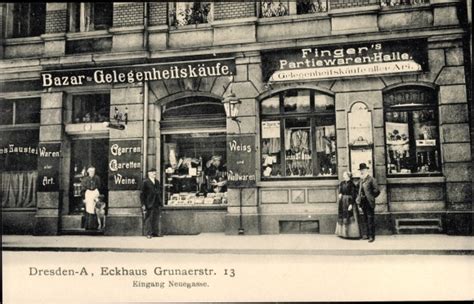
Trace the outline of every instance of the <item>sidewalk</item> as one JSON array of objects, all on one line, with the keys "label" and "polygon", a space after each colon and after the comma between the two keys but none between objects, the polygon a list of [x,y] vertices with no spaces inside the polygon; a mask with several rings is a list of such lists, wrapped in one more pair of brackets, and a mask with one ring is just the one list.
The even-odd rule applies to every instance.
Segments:
[{"label": "sidewalk", "polygon": [[2,249],[8,251],[59,251],[80,252],[97,251],[130,252],[183,253],[206,254],[284,254],[327,255],[397,255],[401,254],[462,255],[474,255],[474,237],[466,236],[431,235],[399,235],[377,236],[375,243],[369,243],[365,240],[344,240],[332,235],[256,235],[248,236],[226,235],[218,233],[209,233],[191,236],[167,236],[160,238],[147,239],[139,236],[126,237],[88,236],[31,236],[3,235],[2,240]]}]

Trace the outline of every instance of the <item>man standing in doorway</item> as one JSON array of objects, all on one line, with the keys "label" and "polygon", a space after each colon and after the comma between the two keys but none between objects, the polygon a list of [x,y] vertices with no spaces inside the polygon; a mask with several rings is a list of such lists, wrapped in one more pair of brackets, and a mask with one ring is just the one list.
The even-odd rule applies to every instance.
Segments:
[{"label": "man standing in doorway", "polygon": [[359,188],[358,195],[356,200],[358,205],[362,207],[363,213],[363,217],[365,224],[367,228],[367,237],[363,239],[368,239],[369,242],[373,242],[375,239],[375,220],[374,222],[375,200],[380,193],[376,180],[371,176],[369,174],[369,167],[364,163],[359,164],[359,169],[361,173],[359,184]]},{"label": "man standing in doorway", "polygon": [[160,221],[159,219],[162,205],[161,190],[160,182],[156,178],[157,172],[155,168],[147,170],[147,178],[143,180],[140,196],[141,202],[144,215],[144,220],[143,224],[144,228],[144,234],[147,238],[151,238],[154,236],[161,237]]}]

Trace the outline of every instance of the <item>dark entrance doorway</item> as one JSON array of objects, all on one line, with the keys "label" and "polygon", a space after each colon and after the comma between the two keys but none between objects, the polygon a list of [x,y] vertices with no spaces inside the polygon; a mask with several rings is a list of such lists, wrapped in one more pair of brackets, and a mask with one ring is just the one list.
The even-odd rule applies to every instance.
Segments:
[{"label": "dark entrance doorway", "polygon": [[92,166],[96,168],[96,175],[100,177],[101,185],[98,191],[105,196],[105,201],[108,202],[108,154],[109,142],[108,138],[103,138],[99,139],[80,139],[72,141],[71,150],[71,187],[69,193],[70,202],[69,209],[69,214],[82,214],[84,211],[84,204],[81,195],[81,179],[86,176],[88,167]]}]

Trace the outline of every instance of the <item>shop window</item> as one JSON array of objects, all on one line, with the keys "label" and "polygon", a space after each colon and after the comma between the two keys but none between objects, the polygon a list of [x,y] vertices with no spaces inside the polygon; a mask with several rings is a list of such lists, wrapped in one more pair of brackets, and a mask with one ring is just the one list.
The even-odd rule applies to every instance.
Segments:
[{"label": "shop window", "polygon": [[227,184],[225,114],[224,108],[220,100],[207,97],[194,96],[184,98],[170,102],[162,106],[162,119],[161,123],[162,141],[162,173],[164,200],[166,205],[182,206],[223,205],[227,203]]},{"label": "shop window", "polygon": [[10,37],[14,38],[23,37],[39,36],[45,33],[46,7],[45,3],[37,2],[39,3],[14,3],[12,13],[12,31]]},{"label": "shop window", "polygon": [[387,170],[389,175],[412,174],[433,174],[441,173],[441,161],[439,140],[438,115],[437,104],[434,90],[415,87],[410,87],[392,90],[384,94],[385,126],[385,134],[387,158]]},{"label": "shop window", "polygon": [[40,116],[41,98],[26,98],[22,99],[6,100],[0,101],[0,125],[10,125],[29,124],[40,123]]},{"label": "shop window", "polygon": [[204,132],[193,132],[191,130],[189,134],[172,134],[163,136],[164,148],[164,159],[163,159],[165,178],[165,201],[167,205],[216,205],[226,204],[227,200],[226,137],[226,132],[215,132],[210,133]]},{"label": "shop window", "polygon": [[207,23],[211,22],[213,19],[213,6],[212,2],[198,1],[192,1],[188,2],[178,2],[170,3],[170,25],[179,27],[187,25]]},{"label": "shop window", "polygon": [[73,96],[73,123],[78,123],[103,122],[109,120],[110,108],[110,94],[91,94],[77,95]]},{"label": "shop window", "polygon": [[82,2],[82,3],[68,3],[69,25],[69,32],[84,32],[107,29],[112,26],[113,16],[113,2],[107,2],[87,3]]},{"label": "shop window", "polygon": [[334,100],[331,96],[323,94],[313,90],[302,90],[292,89],[281,92],[261,101],[261,140],[262,162],[262,179],[289,178],[335,177],[337,173],[336,156],[336,136]]},{"label": "shop window", "polygon": [[38,127],[37,129],[26,130],[0,131],[0,200],[2,204],[2,208],[32,208],[36,206],[37,166],[39,131]]},{"label": "shop window", "polygon": [[328,9],[328,0],[299,0],[295,1],[289,0],[270,0],[266,1],[260,1],[260,17],[273,17],[291,15],[298,15],[315,13],[322,12],[326,12]]}]

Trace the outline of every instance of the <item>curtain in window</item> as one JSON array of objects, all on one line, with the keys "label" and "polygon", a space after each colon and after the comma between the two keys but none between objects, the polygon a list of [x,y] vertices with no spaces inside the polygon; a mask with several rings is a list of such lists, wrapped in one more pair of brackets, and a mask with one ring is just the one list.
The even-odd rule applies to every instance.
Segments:
[{"label": "curtain in window", "polygon": [[2,204],[2,208],[32,208],[36,207],[37,201],[36,192],[37,178],[38,176],[37,171],[12,171],[8,172],[0,172],[0,199]]}]

